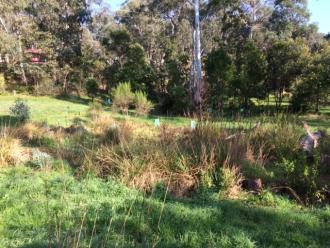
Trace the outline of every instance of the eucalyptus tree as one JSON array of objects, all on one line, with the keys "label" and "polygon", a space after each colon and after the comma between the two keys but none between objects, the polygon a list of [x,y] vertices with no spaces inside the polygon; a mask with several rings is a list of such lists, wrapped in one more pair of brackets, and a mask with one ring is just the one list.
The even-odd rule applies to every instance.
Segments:
[{"label": "eucalyptus tree", "polygon": [[[202,50],[203,52],[201,41],[201,20],[205,17],[208,1],[194,0],[193,1],[185,0],[174,1],[168,0],[161,1],[157,0],[152,0],[148,1],[140,1],[140,10],[147,9],[155,23],[159,23],[162,31],[166,34],[167,38],[163,36],[163,41],[168,40],[167,44],[176,44],[168,49],[167,47],[160,60],[165,62],[166,58],[171,58],[171,53],[177,57],[181,55],[188,54],[191,59],[191,76],[190,89],[192,94],[192,98],[196,110],[201,111],[202,107],[202,95],[204,86],[202,68]],[[132,15],[128,15],[130,16],[124,20],[128,23],[132,20]],[[127,6],[135,4],[137,1],[128,1]],[[170,53],[167,51],[172,50]]]},{"label": "eucalyptus tree", "polygon": [[305,26],[308,22],[310,15],[307,8],[307,0],[273,0],[273,9],[272,14],[269,20],[268,26],[278,37],[283,38],[289,38],[295,36],[295,34],[300,28]]}]

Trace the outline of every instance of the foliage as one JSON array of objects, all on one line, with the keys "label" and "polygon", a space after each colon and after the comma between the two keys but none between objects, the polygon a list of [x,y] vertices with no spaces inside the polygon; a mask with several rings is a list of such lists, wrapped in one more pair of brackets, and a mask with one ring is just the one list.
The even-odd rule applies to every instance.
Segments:
[{"label": "foliage", "polygon": [[55,95],[53,96],[59,95],[61,91],[60,87],[55,85],[52,79],[51,79],[46,75],[44,75],[37,79],[36,79],[37,81],[33,88],[33,93],[38,96],[42,96]]},{"label": "foliage", "polygon": [[319,112],[321,106],[328,102],[328,95],[330,91],[330,81],[328,76],[330,72],[329,66],[330,60],[330,47],[325,47],[327,48],[323,49],[318,53],[314,54],[311,60],[310,64],[295,87],[295,90],[291,102],[293,110],[297,111],[301,111],[314,110],[315,112]]},{"label": "foliage", "polygon": [[210,85],[209,89],[211,97],[209,97],[210,101],[213,106],[220,105],[219,107],[223,109],[223,104],[226,99],[228,99],[228,94],[230,90],[230,83],[232,82],[234,75],[234,67],[231,59],[223,48],[214,51],[209,54],[207,59],[206,66],[206,70],[208,81]]},{"label": "foliage", "polygon": [[30,108],[28,104],[24,101],[21,99],[16,99],[16,100],[14,105],[10,107],[10,112],[17,120],[21,122],[25,122],[29,120],[31,118],[30,115]]},{"label": "foliage", "polygon": [[148,115],[153,108],[153,103],[147,99],[147,94],[144,92],[140,91],[136,91],[134,94],[134,102],[136,113],[141,116],[143,116]]},{"label": "foliage", "polygon": [[[4,3],[0,3],[1,15],[0,45],[1,69],[7,81],[7,86],[23,88],[26,92],[32,89],[38,95],[80,95],[86,91],[93,98],[99,93],[104,94],[122,82],[130,82],[133,91],[144,91],[161,112],[169,114],[183,114],[192,111],[192,102],[191,71],[194,60],[193,36],[194,32],[194,8],[184,0],[175,2],[152,0],[143,3],[139,1],[129,1],[116,13],[107,11],[103,1],[81,1],[75,0],[68,6],[59,0],[53,0],[46,2],[40,0],[34,1],[21,0],[10,5]],[[312,102],[316,109],[326,102],[323,89],[327,87],[326,72],[316,68],[314,56],[320,57],[328,44],[327,37],[317,31],[317,25],[310,24],[306,0],[264,1],[255,0],[251,1],[240,0],[230,1],[201,1],[201,12],[200,17],[202,33],[201,44],[203,67],[206,82],[203,91],[204,110],[211,109],[222,112],[228,108],[232,111],[238,106],[251,109],[252,104],[272,94],[275,98],[275,107],[277,111],[281,108],[283,100],[289,98],[294,108],[299,110],[301,104],[307,100]],[[43,63],[32,62],[36,57],[40,57]],[[269,111],[263,105],[257,106],[262,110]],[[99,4],[98,8],[94,8],[95,3]],[[36,53],[31,53],[31,49],[35,49]],[[311,84],[307,81],[318,82]],[[291,99],[292,93],[295,99]]]},{"label": "foliage", "polygon": [[253,41],[249,41],[243,47],[241,53],[237,59],[236,65],[235,78],[233,83],[233,87],[236,88],[236,93],[239,97],[243,99],[243,103],[245,107],[248,107],[249,101],[250,98],[265,99],[267,92],[267,88],[265,84],[266,80],[266,69],[267,65],[265,56],[254,43]]},{"label": "foliage", "polygon": [[113,124],[105,129],[101,137],[101,142],[105,144],[111,144],[115,145],[120,144],[124,144],[128,142],[132,137],[132,131],[129,125],[123,123],[118,124]]},{"label": "foliage", "polygon": [[220,197],[231,198],[238,198],[241,191],[241,184],[243,180],[242,174],[240,173],[239,168],[234,166],[230,168],[225,166],[221,169],[220,184],[219,186],[220,190],[219,195]]},{"label": "foliage", "polygon": [[188,87],[189,83],[189,56],[184,54],[177,57],[179,58],[174,58],[166,63],[166,68],[168,71],[169,78],[169,82],[166,88],[167,94],[161,96],[160,103],[160,107],[163,112],[178,114],[183,114],[189,112],[190,109],[192,109],[191,102],[191,98],[190,93]]},{"label": "foliage", "polygon": [[117,109],[124,113],[128,114],[128,110],[129,106],[133,103],[134,97],[134,95],[131,89],[131,84],[127,82],[123,83],[120,83],[117,87],[112,90],[113,103],[113,107],[115,110]]},{"label": "foliage", "polygon": [[[153,127],[153,119],[130,117],[125,117],[127,124],[121,123],[122,116],[115,113],[112,119],[106,111],[99,115],[97,121],[87,120],[85,127],[73,126],[69,128],[59,127],[47,127],[47,125],[30,123],[14,128],[15,137],[21,139],[25,145],[41,147],[40,151],[53,153],[69,162],[79,171],[101,171],[100,176],[104,177],[113,176],[128,184],[146,191],[150,190],[157,181],[164,181],[166,186],[173,172],[169,192],[177,196],[188,195],[198,189],[205,181],[206,188],[215,188],[221,185],[221,168],[226,164],[231,167],[239,164],[239,171],[245,177],[250,178],[258,175],[266,185],[279,184],[282,180],[299,193],[302,199],[312,199],[314,194],[321,190],[325,185],[319,177],[322,169],[317,167],[321,162],[311,165],[311,171],[307,170],[304,156],[298,156],[300,139],[304,133],[297,119],[290,116],[267,117],[252,119],[221,119],[216,122],[200,122],[196,129],[190,130],[190,119],[170,118],[161,117],[161,123],[168,124],[160,129]],[[34,97],[29,97],[29,103],[34,102],[35,106],[48,107],[41,110],[60,118],[62,115],[71,114],[66,120],[72,120],[82,109],[78,108],[76,103],[71,103],[67,106],[57,104],[65,102],[49,98],[38,98],[38,103]],[[49,110],[51,106],[60,106],[70,111],[58,114]],[[250,132],[249,129],[258,121],[262,122]],[[88,162],[88,170],[83,170],[81,166]],[[113,130],[106,130],[113,125],[120,128]],[[317,162],[322,156],[316,153],[315,158]],[[308,173],[309,179],[304,176],[304,172]],[[41,114],[35,111],[33,117],[38,119],[35,113]],[[234,134],[234,138],[226,139]],[[286,168],[286,164],[294,166]],[[1,99],[8,99],[8,95]],[[260,170],[254,169],[260,166]],[[292,172],[291,167],[296,168]],[[85,106],[82,101],[81,106]]]},{"label": "foliage", "polygon": [[210,53],[208,56],[206,64],[206,69],[208,80],[210,85],[208,95],[209,93],[209,101],[212,107],[218,108],[219,110],[223,109],[225,100],[227,100],[233,97],[237,96],[242,99],[241,104],[248,108],[249,103],[249,99],[253,98],[264,99],[268,91],[265,85],[266,73],[266,59],[262,52],[257,48],[253,41],[247,41],[243,47],[239,47],[235,53],[235,57],[227,50],[222,47]]},{"label": "foliage", "polygon": [[281,106],[283,99],[283,93],[291,88],[296,79],[301,75],[304,65],[307,61],[308,48],[306,46],[303,42],[299,40],[296,41],[290,40],[286,41],[279,41],[272,45],[272,46],[268,51],[267,57],[268,63],[268,80],[270,89],[274,94],[277,107]]},{"label": "foliage", "polygon": [[86,86],[87,94],[93,98],[94,100],[94,98],[97,94],[98,90],[98,84],[95,78],[88,78],[86,82]]}]

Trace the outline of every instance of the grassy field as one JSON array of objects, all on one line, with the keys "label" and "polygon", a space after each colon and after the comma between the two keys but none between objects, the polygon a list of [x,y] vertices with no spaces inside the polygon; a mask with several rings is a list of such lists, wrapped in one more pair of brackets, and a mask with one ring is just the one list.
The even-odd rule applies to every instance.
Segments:
[{"label": "grassy field", "polygon": [[37,97],[20,95],[16,97],[10,96],[0,96],[0,117],[2,122],[10,121],[10,116],[9,109],[14,103],[17,98],[27,101],[31,109],[31,116],[33,121],[41,122],[46,121],[52,125],[62,125],[66,126],[70,125],[74,118],[81,118],[85,116],[86,111],[88,107],[86,102],[81,101],[77,103],[59,99],[48,97]]},{"label": "grassy field", "polygon": [[[42,122],[46,120],[48,124],[53,125],[69,126],[75,118],[85,119],[87,110],[89,106],[90,100],[81,98],[69,98],[61,99],[45,96],[37,97],[24,95],[10,96],[9,95],[3,96],[0,95],[0,121],[3,123],[10,122],[10,117],[9,108],[14,104],[15,100],[19,98],[25,100],[31,108],[31,117],[33,121]],[[118,119],[132,119],[137,122],[142,123],[153,123],[155,118],[161,118],[161,123],[164,123],[178,125],[189,125],[190,121],[185,118],[179,117],[153,116],[136,118],[133,113],[128,116],[112,113],[112,116]],[[110,110],[106,108],[106,110],[110,115]]]},{"label": "grassy field", "polygon": [[[301,205],[287,195],[278,195],[271,191],[271,185],[277,182],[277,177],[295,186],[301,184],[315,191],[304,192],[312,197],[319,195],[318,188],[313,188],[319,179],[314,172],[315,167],[307,168],[299,159],[295,146],[302,131],[301,121],[306,120],[315,128],[329,128],[327,115],[294,117],[283,126],[281,120],[265,116],[245,118],[220,118],[213,124],[202,126],[192,133],[189,118],[156,116],[136,117],[133,112],[127,116],[114,113],[106,107],[101,117],[94,120],[87,117],[89,99],[60,99],[49,97],[36,97],[19,95],[31,106],[32,123],[14,126],[8,133],[4,131],[0,137],[0,247],[17,247],[21,248],[44,247],[225,247],[316,247],[325,248],[330,247],[330,208],[325,205]],[[257,195],[237,190],[238,174],[233,170],[227,175],[221,170],[230,159],[234,168],[238,164],[246,177],[259,175],[270,184]],[[46,121],[50,125],[70,126],[76,117],[86,122],[87,131],[82,133],[50,132],[43,130],[36,122]],[[229,145],[223,138],[231,133],[225,128],[239,127],[248,128],[261,120],[264,124],[256,134],[252,133]],[[0,95],[0,130],[13,120],[8,110],[17,97]],[[178,196],[174,192],[193,184],[194,192]],[[156,117],[170,127],[156,128],[153,123]],[[22,162],[21,157],[27,154],[29,160]],[[235,197],[226,196],[233,191]]]},{"label": "grassy field", "polygon": [[268,194],[258,197],[252,197],[244,201],[218,200],[216,196],[210,193],[201,198],[183,200],[165,199],[166,191],[160,187],[153,192],[150,196],[146,196],[111,180],[106,182],[96,178],[87,178],[78,182],[70,173],[59,170],[36,172],[27,168],[0,170],[0,247],[165,247],[230,247],[235,248],[242,247],[330,247],[329,235],[330,231],[330,209],[307,209],[299,207],[283,198],[275,198]]},{"label": "grassy field", "polygon": [[[31,116],[33,121],[41,122],[45,121],[50,125],[70,126],[75,118],[86,119],[86,112],[89,106],[90,100],[85,98],[74,98],[76,97],[61,99],[45,96],[39,97],[23,95],[11,96],[12,95],[0,96],[0,123],[4,124],[9,123],[11,118],[9,112],[9,108],[14,104],[15,100],[19,98],[27,101],[31,109]],[[133,112],[128,116],[123,115],[116,113],[111,113],[110,108],[105,108],[106,112],[113,117],[119,120],[131,120],[138,123],[142,123],[153,124],[156,118],[159,118],[162,124],[167,124],[172,125],[189,127],[191,119],[190,118],[180,117],[156,116],[151,115],[147,117],[136,117]],[[247,117],[242,118],[234,115],[232,117],[222,118],[218,118],[219,125],[226,127],[241,127],[248,128],[260,121],[266,123],[274,123],[274,117],[261,116]],[[321,116],[315,115],[310,115],[295,117],[298,121],[308,121],[313,128],[322,128],[330,131],[330,122],[327,114],[329,109],[325,108],[321,111],[325,114]]]}]

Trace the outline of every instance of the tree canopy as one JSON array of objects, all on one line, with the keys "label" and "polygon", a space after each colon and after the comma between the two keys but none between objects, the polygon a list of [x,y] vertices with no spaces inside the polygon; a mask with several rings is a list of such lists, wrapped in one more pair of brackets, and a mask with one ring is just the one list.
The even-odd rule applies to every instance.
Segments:
[{"label": "tree canopy", "polygon": [[[183,113],[193,109],[194,71],[196,67],[196,56],[200,56],[202,69],[201,74],[202,83],[201,96],[204,110],[212,108],[221,111],[231,106],[250,108],[253,104],[252,99],[265,99],[272,94],[275,98],[276,107],[280,108],[287,93],[292,96],[290,101],[294,110],[311,109],[318,110],[322,104],[327,104],[330,87],[328,80],[328,69],[329,34],[320,34],[315,24],[310,24],[306,0],[242,0],[228,1],[224,0],[198,1],[200,12],[196,15],[195,1],[181,0],[129,0],[116,12],[111,11],[103,1],[69,0],[22,0],[16,1],[0,0],[0,72],[5,75],[7,84],[16,85],[21,84],[37,93],[54,94],[79,94],[91,91],[90,79],[97,81],[93,86],[93,93],[110,93],[120,82],[129,82],[134,90],[143,90],[156,104],[156,109],[170,113]],[[200,55],[196,54],[198,38],[196,24],[200,25]],[[43,63],[32,62],[35,56],[42,57]],[[313,102],[315,106],[303,107],[306,101]],[[27,52],[32,49],[39,50],[38,54]]]}]

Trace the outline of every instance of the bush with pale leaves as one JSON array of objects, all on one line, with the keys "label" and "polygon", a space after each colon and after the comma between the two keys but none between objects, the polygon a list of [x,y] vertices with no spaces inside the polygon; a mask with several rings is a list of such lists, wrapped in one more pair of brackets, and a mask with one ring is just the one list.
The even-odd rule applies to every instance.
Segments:
[{"label": "bush with pale leaves", "polygon": [[136,91],[138,92],[135,92],[134,102],[136,111],[137,114],[143,116],[148,115],[153,108],[154,106],[152,102],[147,99],[147,95],[146,93],[141,91]]}]

